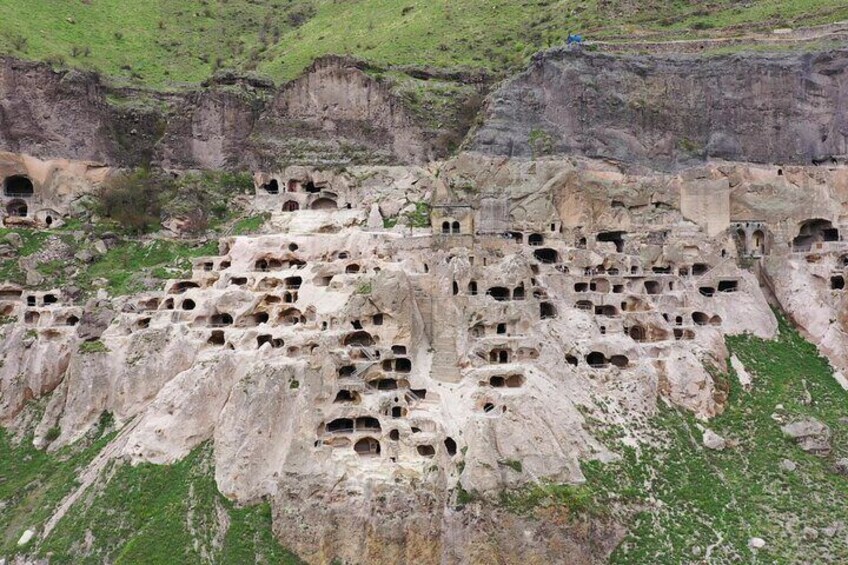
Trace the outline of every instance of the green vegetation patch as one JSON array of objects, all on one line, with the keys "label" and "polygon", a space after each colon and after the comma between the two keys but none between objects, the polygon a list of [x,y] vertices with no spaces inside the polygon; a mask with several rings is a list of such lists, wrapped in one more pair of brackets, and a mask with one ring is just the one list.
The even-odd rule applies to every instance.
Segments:
[{"label": "green vegetation patch", "polygon": [[[82,500],[72,508],[38,550],[39,555],[52,555],[51,563],[237,563],[301,563],[296,557],[277,543],[272,534],[270,505],[266,503],[251,507],[238,508],[218,492],[214,478],[212,448],[207,444],[197,449],[179,463],[163,466],[143,464],[134,467],[125,463],[116,463],[104,473],[109,482],[92,487]],[[88,535],[91,544],[84,543]]]},{"label": "green vegetation patch", "polygon": [[553,137],[549,133],[542,129],[532,129],[529,134],[528,138],[528,142],[531,148],[531,152],[534,159],[553,153],[555,143]]},{"label": "green vegetation patch", "polygon": [[[96,430],[98,439],[86,446],[84,442],[50,454],[33,447],[31,437],[26,438],[19,444],[14,442],[5,430],[0,427],[0,517],[0,556],[13,556],[19,549],[16,543],[27,529],[38,530],[51,515],[60,502],[68,495],[77,484],[76,480],[77,472],[91,461],[96,454],[103,448],[111,437],[102,435],[103,430]],[[58,428],[48,431],[48,436],[58,437]]]},{"label": "green vegetation patch", "polygon": [[[662,407],[652,423],[655,446],[635,449],[621,443],[609,446],[623,456],[621,461],[605,465],[598,462],[585,463],[583,469],[597,505],[616,510],[620,520],[629,523],[630,533],[613,555],[613,563],[679,563],[705,559],[710,562],[759,562],[778,563],[801,562],[813,555],[830,555],[843,562],[848,556],[848,538],[830,528],[848,520],[848,477],[835,472],[834,461],[848,455],[848,395],[835,380],[828,362],[781,317],[779,338],[771,342],[748,336],[728,337],[728,346],[754,376],[753,390],[743,390],[734,374],[729,375],[730,398],[723,414],[704,424],[731,443],[723,452],[704,449],[698,422],[687,411]],[[806,453],[780,432],[781,424],[812,416],[828,425],[833,433],[833,453],[824,458]],[[766,546],[755,553],[747,545],[752,537],[764,538]],[[795,470],[785,470],[784,459],[795,463]]]},{"label": "green vegetation patch", "polygon": [[201,245],[175,240],[157,240],[142,242],[129,240],[108,251],[93,263],[79,276],[78,283],[85,288],[92,288],[95,279],[103,279],[107,282],[104,287],[113,295],[124,295],[142,291],[145,287],[144,278],[160,279],[180,278],[190,273],[192,258],[217,254],[217,242],[211,242]]},{"label": "green vegetation patch", "polygon": [[430,226],[430,207],[428,203],[424,202],[419,202],[415,204],[415,209],[406,214],[407,223],[410,227],[417,228],[424,228]]},{"label": "green vegetation patch", "polygon": [[434,2],[430,0],[182,0],[178,2],[162,0],[109,0],[62,2],[51,0],[0,3],[0,51],[20,57],[49,61],[53,64],[97,70],[114,77],[157,86],[202,82],[220,68],[262,73],[281,83],[297,76],[318,57],[329,54],[350,54],[380,65],[413,65],[452,69],[461,67],[502,72],[522,66],[530,55],[540,49],[564,43],[569,33],[581,33],[588,39],[619,38],[625,40],[642,37],[647,32],[669,39],[722,31],[739,35],[748,31],[828,23],[848,19],[848,8],[842,0],[763,0],[742,4],[725,0],[708,3],[667,1],[637,2],[626,0],[565,2],[561,0],[510,0]]},{"label": "green vegetation patch", "polygon": [[81,354],[96,353],[107,353],[110,351],[106,345],[102,341],[98,340],[93,340],[91,341],[84,341],[79,345],[78,349]]},{"label": "green vegetation patch", "polygon": [[21,245],[15,251],[15,256],[7,259],[0,259],[0,281],[8,281],[20,284],[25,282],[25,275],[18,262],[18,258],[30,256],[40,251],[50,234],[46,232],[22,228],[6,229],[8,228],[0,228],[0,243],[8,244],[7,236],[11,234],[15,234],[21,238]]},{"label": "green vegetation patch", "polygon": [[232,231],[233,235],[243,235],[252,234],[258,232],[262,227],[270,218],[270,213],[265,213],[256,215],[240,219],[234,223]]},{"label": "green vegetation patch", "polygon": [[161,229],[163,219],[173,219],[179,222],[183,233],[196,233],[217,227],[241,210],[234,202],[239,195],[253,193],[253,181],[250,174],[212,171],[186,174],[176,179],[160,171],[155,172],[144,168],[116,177],[105,183],[97,196],[96,211],[112,223],[116,231],[132,234],[138,234]]},{"label": "green vegetation patch", "polygon": [[512,512],[519,514],[527,514],[538,508],[545,507],[555,507],[575,513],[599,513],[602,509],[594,505],[594,492],[587,486],[540,483],[513,490],[507,490],[500,493],[499,504]]}]

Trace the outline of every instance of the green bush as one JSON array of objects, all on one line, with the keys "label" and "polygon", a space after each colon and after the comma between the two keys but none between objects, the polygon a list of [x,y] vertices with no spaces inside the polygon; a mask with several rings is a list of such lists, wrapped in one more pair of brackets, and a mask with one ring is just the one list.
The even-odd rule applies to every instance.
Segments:
[{"label": "green bush", "polygon": [[518,514],[526,514],[538,507],[547,506],[566,507],[574,512],[579,512],[599,513],[601,509],[593,507],[593,491],[587,486],[563,484],[539,483],[540,484],[528,485],[517,489],[501,491],[499,499],[500,505],[511,512]]},{"label": "green bush", "polygon": [[80,354],[95,353],[106,353],[110,351],[102,341],[98,340],[94,340],[92,341],[88,341],[82,342],[79,346],[78,350]]},{"label": "green bush", "polygon": [[133,173],[116,177],[105,183],[99,193],[98,212],[117,223],[126,231],[132,233],[143,233],[159,226],[161,209],[159,200],[163,187],[148,170],[139,170]]},{"label": "green bush", "polygon": [[499,461],[499,464],[510,468],[518,473],[522,473],[523,469],[523,465],[522,465],[521,461],[516,460],[512,459],[506,459],[508,460]]},{"label": "green bush", "polygon": [[51,427],[45,434],[44,438],[47,442],[51,442],[55,441],[59,437],[61,433],[61,429],[58,427]]},{"label": "green bush", "polygon": [[551,134],[542,129],[535,128],[530,131],[528,141],[531,148],[532,155],[534,159],[552,153],[554,149],[554,140]]},{"label": "green bush", "polygon": [[297,6],[290,9],[286,16],[288,24],[292,27],[295,28],[302,26],[316,15],[317,11],[314,5],[307,4],[305,5]]},{"label": "green bush", "polygon": [[419,228],[430,227],[430,207],[428,203],[424,202],[418,202],[416,205],[415,210],[408,213],[406,215],[409,227]]},{"label": "green bush", "polygon": [[254,233],[258,231],[270,217],[270,213],[266,212],[238,220],[233,226],[232,233],[235,235],[244,235]]}]

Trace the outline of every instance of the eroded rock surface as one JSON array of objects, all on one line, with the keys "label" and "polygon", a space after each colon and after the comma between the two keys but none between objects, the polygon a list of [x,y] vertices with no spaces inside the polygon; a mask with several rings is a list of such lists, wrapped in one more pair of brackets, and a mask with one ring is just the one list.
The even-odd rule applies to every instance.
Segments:
[{"label": "eroded rock surface", "polygon": [[[195,259],[192,277],[168,282],[160,292],[72,306],[59,294],[8,288],[2,295],[5,312],[20,321],[4,326],[0,419],[10,426],[30,399],[49,398],[37,429],[39,443],[50,430],[62,430],[49,449],[69,445],[110,412],[118,426],[133,422],[124,440],[123,456],[135,462],[173,463],[207,440],[214,443],[217,485],[225,495],[244,503],[272,499],[278,537],[309,560],[476,563],[492,550],[513,560],[549,560],[564,550],[577,562],[594,562],[610,552],[624,533],[611,519],[558,519],[534,540],[523,539],[518,528],[540,528],[536,518],[500,515],[496,505],[466,512],[456,507],[457,492],[474,493],[482,499],[540,480],[577,485],[584,480],[579,461],[617,458],[586,427],[586,417],[621,427],[655,412],[659,398],[708,418],[723,411],[727,393],[704,366],[726,367],[724,335],[748,332],[768,339],[778,328],[755,276],[736,263],[748,251],[730,224],[731,190],[704,203],[703,180],[740,189],[757,170],[745,167],[705,168],[680,174],[633,175],[595,161],[498,161],[468,153],[437,167],[364,167],[338,173],[299,167],[256,174],[255,210],[270,212],[267,235],[223,238],[218,256]],[[430,202],[429,227],[419,227],[416,202]],[[385,225],[369,219],[379,209]],[[505,519],[517,529],[498,529]]]},{"label": "eroded rock surface", "polygon": [[744,54],[707,57],[696,55],[608,55],[570,49],[556,49],[538,55],[529,69],[506,82],[491,98],[484,124],[474,136],[473,149],[491,154],[524,157],[557,154],[584,155],[670,169],[707,159],[796,164],[826,163],[848,153],[848,133],[844,128],[844,110],[848,97],[847,51],[839,50],[824,53]]},{"label": "eroded rock surface", "polygon": [[[9,284],[0,288],[0,424],[20,432],[33,417],[36,444],[55,450],[79,440],[108,413],[123,431],[117,455],[133,462],[173,463],[206,441],[214,446],[215,478],[221,493],[242,504],[271,500],[276,537],[310,562],[470,563],[601,562],[626,535],[611,517],[576,516],[554,507],[522,516],[491,503],[505,490],[546,482],[579,485],[585,480],[580,462],[617,459],[595,432],[601,425],[622,430],[626,446],[646,442],[634,424],[655,416],[659,401],[690,411],[702,422],[722,412],[728,399],[726,335],[749,333],[768,340],[779,330],[766,294],[784,309],[840,371],[847,371],[844,295],[848,250],[842,236],[848,202],[848,170],[838,164],[846,146],[838,109],[845,106],[844,53],[725,57],[693,64],[691,57],[622,57],[550,52],[493,96],[471,152],[424,165],[323,168],[275,165],[277,157],[311,139],[311,155],[328,155],[352,138],[379,160],[424,161],[431,155],[424,131],[366,70],[343,60],[326,60],[280,91],[260,82],[181,95],[152,95],[175,113],[166,125],[155,108],[105,106],[105,88],[93,78],[7,60],[0,81],[0,142],[15,149],[126,164],[147,156],[168,167],[250,167],[256,172],[253,211],[270,213],[263,235],[223,237],[217,255],[196,259],[190,277],[170,281],[159,291],[74,305],[75,291],[33,291]],[[107,167],[76,161],[48,161],[8,154],[0,156],[4,224],[51,226],[113,172]],[[830,431],[813,421],[789,423],[783,430],[803,448],[823,455],[829,447]],[[758,375],[736,358],[729,360],[745,389],[756,392]],[[703,443],[710,449],[732,448],[736,439],[712,434],[704,423]],[[109,128],[124,129],[132,119],[138,142],[117,146]],[[10,255],[24,242],[9,237],[0,251]],[[715,157],[765,163],[700,162]],[[85,140],[72,144],[69,127]],[[39,400],[44,411],[25,410]]]},{"label": "eroded rock surface", "polygon": [[279,88],[262,81],[239,80],[173,93],[162,93],[110,86],[93,73],[77,71],[54,71],[48,65],[7,58],[0,59],[0,148],[17,153],[26,153],[43,158],[63,158],[94,161],[114,166],[137,166],[155,163],[168,168],[264,168],[281,161],[343,163],[350,161],[420,163],[433,156],[434,135],[420,123],[389,88],[365,72],[363,63],[340,57],[325,57],[315,62],[303,76]]}]

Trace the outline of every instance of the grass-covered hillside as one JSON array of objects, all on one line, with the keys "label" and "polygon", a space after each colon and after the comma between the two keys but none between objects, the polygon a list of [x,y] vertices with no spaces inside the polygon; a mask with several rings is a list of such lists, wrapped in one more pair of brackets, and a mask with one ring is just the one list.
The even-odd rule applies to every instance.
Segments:
[{"label": "grass-covered hillside", "polygon": [[295,564],[301,562],[274,539],[271,529],[271,509],[267,503],[245,508],[238,507],[218,493],[214,480],[210,446],[200,447],[180,463],[170,466],[111,464],[95,488],[91,488],[70,510],[45,540],[38,536],[28,543],[20,545],[21,536],[28,530],[37,531],[63,498],[76,487],[76,474],[114,434],[107,433],[109,416],[105,415],[106,429],[95,432],[79,444],[50,456],[25,444],[16,445],[0,430],[0,526],[0,557],[21,554],[49,557],[51,563],[256,563]]},{"label": "grass-covered hillside", "polygon": [[563,42],[570,31],[584,34],[588,38],[637,37],[643,32],[659,32],[668,37],[738,33],[790,26],[805,26],[848,19],[848,5],[842,0],[717,0],[710,2],[607,0],[179,0],[1,0],[0,5],[0,53],[101,71],[109,75],[157,86],[200,82],[218,68],[255,70],[280,82],[293,78],[318,56],[329,54],[351,54],[380,65],[403,65],[474,68],[502,72],[523,64],[530,53]]},{"label": "grass-covered hillside", "polygon": [[[653,440],[634,448],[617,429],[599,425],[590,412],[586,417],[610,448],[623,456],[619,462],[604,465],[594,461],[583,465],[588,482],[583,487],[537,486],[505,496],[502,501],[514,511],[543,513],[550,506],[569,506],[573,512],[617,519],[628,526],[628,534],[612,556],[612,563],[848,563],[848,477],[836,462],[848,456],[848,395],[833,377],[830,364],[781,317],[779,337],[771,342],[744,335],[727,338],[729,350],[740,359],[753,378],[751,390],[744,390],[734,372],[717,376],[730,388],[726,412],[707,422],[697,422],[689,412],[664,406],[643,431]],[[830,428],[832,451],[824,456],[807,453],[781,431],[781,425],[810,418],[820,421]],[[701,440],[706,426],[726,439],[728,446],[719,451],[706,448]],[[757,537],[766,543],[758,549],[748,546]]]}]

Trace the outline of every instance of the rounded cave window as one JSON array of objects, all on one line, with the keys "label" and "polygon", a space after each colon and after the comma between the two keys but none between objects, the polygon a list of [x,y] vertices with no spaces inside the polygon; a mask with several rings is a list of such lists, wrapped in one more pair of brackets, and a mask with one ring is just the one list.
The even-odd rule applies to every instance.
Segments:
[{"label": "rounded cave window", "polygon": [[32,182],[26,175],[14,175],[7,177],[4,181],[4,196],[21,197],[28,197],[33,195],[34,191],[34,187]]}]

